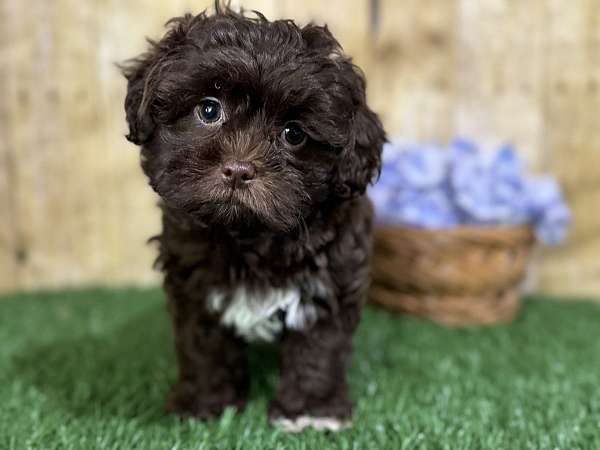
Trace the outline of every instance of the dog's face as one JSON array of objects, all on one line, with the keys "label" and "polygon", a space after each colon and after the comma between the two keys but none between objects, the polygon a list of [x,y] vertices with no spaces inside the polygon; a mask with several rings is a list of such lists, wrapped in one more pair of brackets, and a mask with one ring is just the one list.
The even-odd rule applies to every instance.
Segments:
[{"label": "dog's face", "polygon": [[152,186],[168,207],[183,211],[204,223],[232,227],[264,227],[278,232],[293,229],[312,213],[330,202],[362,194],[379,170],[381,150],[385,137],[378,118],[366,105],[364,79],[348,58],[342,54],[339,45],[326,28],[310,25],[301,29],[289,21],[268,22],[264,17],[248,18],[230,11],[218,11],[216,15],[186,16],[172,21],[170,31],[145,54],[123,69],[129,83],[125,107],[130,128],[129,140],[142,146],[142,164]]}]

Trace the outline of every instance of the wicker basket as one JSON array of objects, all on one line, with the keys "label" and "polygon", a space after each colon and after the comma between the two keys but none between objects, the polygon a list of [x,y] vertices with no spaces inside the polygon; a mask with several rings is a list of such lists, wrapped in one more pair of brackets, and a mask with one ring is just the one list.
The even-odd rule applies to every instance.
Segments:
[{"label": "wicker basket", "polygon": [[418,315],[449,326],[483,325],[506,322],[513,319],[520,306],[519,286],[525,275],[532,248],[535,240],[529,227],[463,227],[445,230],[426,230],[404,227],[387,227],[376,230],[373,263],[373,284],[371,292],[371,301],[395,311]]}]

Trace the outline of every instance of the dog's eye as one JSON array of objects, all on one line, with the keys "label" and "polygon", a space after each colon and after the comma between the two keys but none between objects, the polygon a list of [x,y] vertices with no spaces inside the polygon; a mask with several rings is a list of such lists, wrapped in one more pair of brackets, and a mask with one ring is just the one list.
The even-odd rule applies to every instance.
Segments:
[{"label": "dog's eye", "polygon": [[222,116],[222,107],[220,102],[216,98],[208,97],[201,100],[200,104],[195,108],[195,112],[198,118],[202,121],[206,123],[214,123],[220,120]]},{"label": "dog's eye", "polygon": [[283,138],[290,146],[297,147],[305,143],[307,136],[306,134],[299,124],[295,122],[288,122],[285,126],[283,133]]}]

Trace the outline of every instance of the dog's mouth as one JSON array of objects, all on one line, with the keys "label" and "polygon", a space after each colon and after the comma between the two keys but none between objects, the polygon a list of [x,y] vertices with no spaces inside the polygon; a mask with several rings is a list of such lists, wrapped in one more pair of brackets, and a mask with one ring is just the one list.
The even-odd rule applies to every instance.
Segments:
[{"label": "dog's mouth", "polygon": [[246,186],[242,188],[225,188],[222,192],[218,192],[213,201],[217,205],[222,208],[246,208],[252,211],[252,207],[256,202],[256,201],[250,187]]},{"label": "dog's mouth", "polygon": [[232,229],[259,229],[280,232],[288,231],[298,225],[299,210],[297,205],[281,201],[274,196],[260,192],[256,193],[250,188],[240,190],[233,190],[213,204],[210,222]]},{"label": "dog's mouth", "polygon": [[[298,226],[310,200],[302,189],[300,184],[273,178],[256,179],[246,183],[241,187],[223,183],[217,178],[205,177],[185,182],[179,177],[178,183],[171,182],[158,185],[158,192],[169,205],[186,213],[195,223],[234,229],[249,228],[279,232],[288,231]],[[169,189],[161,189],[165,184]]]},{"label": "dog's mouth", "polygon": [[242,190],[234,189],[229,189],[213,193],[201,202],[189,206],[186,211],[189,215],[201,222],[234,230],[250,228],[257,229],[282,229],[281,220],[273,217],[270,204],[253,195],[248,188]]}]

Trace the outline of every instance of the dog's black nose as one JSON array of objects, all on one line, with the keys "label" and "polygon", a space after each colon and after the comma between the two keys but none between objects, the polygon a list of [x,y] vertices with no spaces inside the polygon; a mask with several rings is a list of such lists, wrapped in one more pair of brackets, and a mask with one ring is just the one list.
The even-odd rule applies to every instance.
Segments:
[{"label": "dog's black nose", "polygon": [[241,161],[234,161],[225,164],[222,169],[222,173],[225,180],[231,183],[235,187],[241,186],[255,178],[256,174],[256,167],[251,162]]}]

